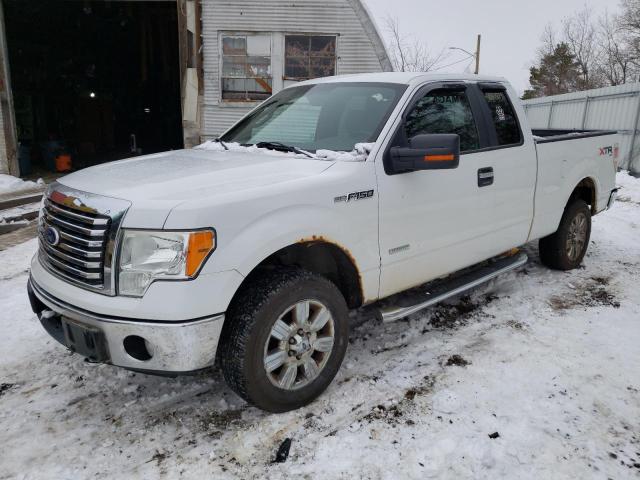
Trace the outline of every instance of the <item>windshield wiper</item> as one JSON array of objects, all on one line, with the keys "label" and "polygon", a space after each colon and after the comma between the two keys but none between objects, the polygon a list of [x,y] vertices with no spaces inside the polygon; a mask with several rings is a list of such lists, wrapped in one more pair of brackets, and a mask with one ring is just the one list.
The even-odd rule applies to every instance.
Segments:
[{"label": "windshield wiper", "polygon": [[228,151],[229,149],[229,148],[224,141],[223,142],[220,138],[216,138],[215,140],[214,138],[214,142],[219,143],[224,147],[224,149]]},{"label": "windshield wiper", "polygon": [[290,152],[305,155],[310,158],[316,158],[313,154],[294,146],[285,145],[285,144],[278,142],[263,141],[256,144],[256,147],[261,148],[265,148],[271,150],[279,151],[284,152]]}]

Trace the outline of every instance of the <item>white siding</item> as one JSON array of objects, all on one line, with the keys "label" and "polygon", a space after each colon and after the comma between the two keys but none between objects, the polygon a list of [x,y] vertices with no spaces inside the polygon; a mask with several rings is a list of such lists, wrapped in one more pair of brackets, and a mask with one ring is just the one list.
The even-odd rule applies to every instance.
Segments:
[{"label": "white siding", "polygon": [[[265,32],[337,34],[337,74],[376,72],[390,69],[390,63],[375,28],[359,0],[244,0],[238,1],[202,0],[203,51],[204,75],[203,136],[209,138],[218,135],[250,110],[255,104],[241,105],[221,102],[220,81],[219,76],[220,62],[219,32]],[[283,55],[283,52],[272,51],[272,55]],[[274,77],[282,72],[273,72]]]},{"label": "white siding", "polygon": [[581,92],[527,100],[523,102],[530,124],[534,128],[583,129],[595,129],[618,130],[623,139],[620,145],[621,157],[621,167],[628,169],[636,173],[640,173],[640,137],[638,130],[638,124],[640,112],[640,82],[613,87],[608,87]]}]

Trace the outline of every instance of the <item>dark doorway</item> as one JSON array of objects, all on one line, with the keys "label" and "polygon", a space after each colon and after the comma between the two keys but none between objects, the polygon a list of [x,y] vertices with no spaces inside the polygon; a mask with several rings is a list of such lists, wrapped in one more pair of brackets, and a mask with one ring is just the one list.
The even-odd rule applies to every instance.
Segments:
[{"label": "dark doorway", "polygon": [[70,156],[73,169],[137,155],[182,148],[183,144],[181,112],[177,7],[174,1],[150,1],[4,0],[5,23],[20,153],[21,170],[55,170],[59,155]]}]

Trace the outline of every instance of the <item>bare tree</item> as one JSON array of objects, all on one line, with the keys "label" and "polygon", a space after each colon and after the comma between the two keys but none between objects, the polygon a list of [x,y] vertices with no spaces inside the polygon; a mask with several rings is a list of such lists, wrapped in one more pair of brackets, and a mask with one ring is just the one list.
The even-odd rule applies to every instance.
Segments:
[{"label": "bare tree", "polygon": [[552,55],[558,43],[557,34],[552,23],[548,23],[545,27],[543,32],[540,38],[541,45],[537,51],[538,60],[547,55]]},{"label": "bare tree", "polygon": [[598,71],[602,77],[606,79],[607,83],[613,86],[623,84],[633,79],[637,69],[634,64],[634,56],[628,43],[622,27],[620,17],[611,15],[607,11],[598,19],[598,43],[600,47],[597,64]]},{"label": "bare tree", "polygon": [[389,39],[389,49],[390,59],[396,71],[407,72],[426,72],[436,68],[448,57],[447,50],[442,50],[436,54],[432,54],[425,43],[413,37],[404,35],[401,31],[397,18],[389,16],[385,21],[386,29]]},{"label": "bare tree", "polygon": [[640,0],[621,0],[620,4],[622,11],[618,19],[618,25],[624,35],[627,46],[633,58],[633,62],[636,66],[640,66]]},{"label": "bare tree", "polygon": [[580,11],[576,12],[573,16],[565,18],[562,23],[563,27],[563,40],[569,46],[571,54],[573,55],[581,71],[581,84],[579,88],[584,89],[594,88],[602,86],[602,81],[596,73],[596,63],[598,56],[598,36],[592,10],[586,6]]}]

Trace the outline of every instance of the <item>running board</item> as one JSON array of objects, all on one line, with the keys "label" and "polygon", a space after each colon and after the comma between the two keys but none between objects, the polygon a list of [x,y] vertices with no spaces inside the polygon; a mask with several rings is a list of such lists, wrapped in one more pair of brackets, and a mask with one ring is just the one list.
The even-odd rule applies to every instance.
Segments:
[{"label": "running board", "polygon": [[379,314],[384,322],[391,322],[413,314],[485,283],[504,273],[514,270],[526,264],[528,260],[527,254],[522,253],[512,256],[499,258],[471,269],[467,269],[465,273],[440,281],[431,282],[405,293],[400,293],[389,298],[386,302],[395,303],[395,305],[382,306],[379,310]]}]

